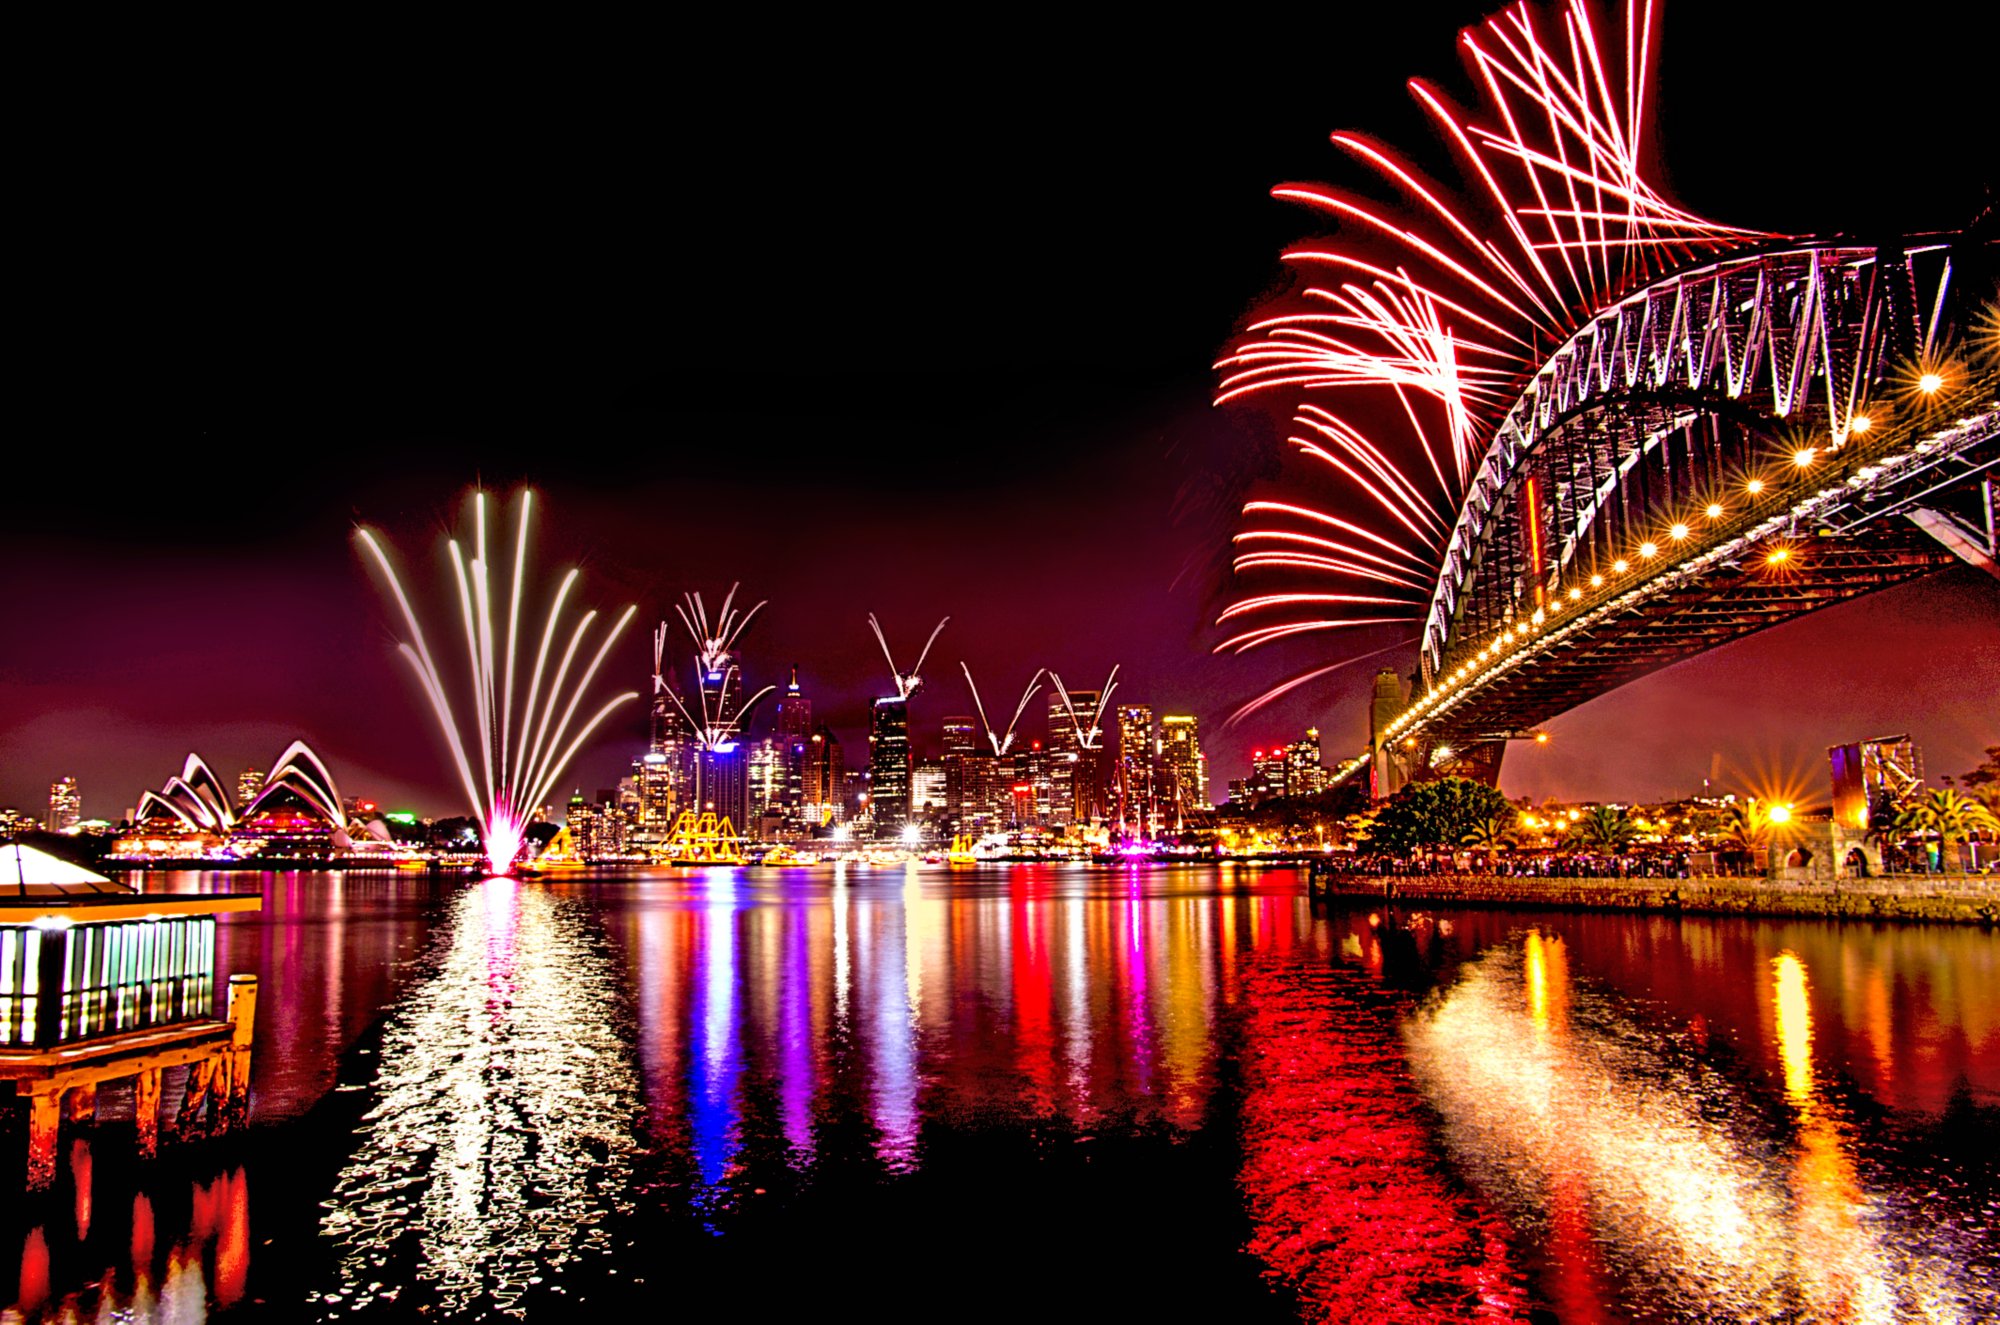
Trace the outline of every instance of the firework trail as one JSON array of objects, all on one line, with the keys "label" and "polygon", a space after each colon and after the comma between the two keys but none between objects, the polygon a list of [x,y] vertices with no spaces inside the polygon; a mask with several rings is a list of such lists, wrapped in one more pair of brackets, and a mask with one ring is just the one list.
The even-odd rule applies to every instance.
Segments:
[{"label": "firework trail", "polygon": [[[712,626],[700,592],[689,592],[675,609],[694,643],[697,663],[704,673],[722,670],[732,654],[737,640],[766,603],[762,600],[746,612],[740,612],[731,606],[741,582],[733,584],[724,599],[717,620]],[[655,654],[657,679],[667,625],[663,622],[656,632]]]},{"label": "firework trail", "polygon": [[1065,711],[1071,722],[1081,749],[1092,750],[1100,748],[1103,732],[1100,719],[1109,709],[1119,667],[1114,665],[1098,695],[1089,728],[1085,728],[1068,691],[1059,675],[1050,670],[1049,675]]},{"label": "firework trail", "polygon": [[949,616],[942,618],[934,629],[920,653],[914,666],[905,672],[898,668],[887,642],[885,633],[874,614],[869,613],[868,621],[888,662],[899,699],[908,700],[921,685],[921,670],[931,648],[940,633],[949,620]]},{"label": "firework trail", "polygon": [[629,605],[605,634],[589,662],[571,683],[572,669],[597,613],[590,609],[576,622],[546,692],[543,683],[565,604],[580,572],[568,570],[549,608],[524,700],[515,705],[532,492],[523,490],[503,637],[497,622],[487,546],[486,493],[475,491],[473,553],[468,561],[457,539],[447,540],[468,658],[469,729],[453,705],[450,688],[429,648],[407,592],[373,530],[359,529],[356,537],[378,565],[399,608],[410,638],[398,648],[415,672],[434,713],[480,828],[489,867],[496,875],[510,872],[523,841],[527,813],[541,803],[578,750],[611,712],[638,695],[635,691],[616,696],[571,735],[577,713],[607,653],[637,609]]},{"label": "firework trail", "polygon": [[1015,739],[1017,726],[1030,701],[1039,690],[1043,669],[1037,669],[1020,699],[1004,734],[996,734],[984,712],[982,701],[968,665],[962,662],[961,666],[971,692],[980,721],[996,757],[1008,753]]},{"label": "firework trail", "polygon": [[[1297,247],[1284,256],[1308,275],[1298,303],[1254,322],[1218,365],[1217,405],[1255,394],[1278,394],[1296,410],[1288,442],[1345,495],[1337,513],[1314,505],[1266,500],[1245,503],[1233,564],[1239,574],[1279,572],[1313,590],[1246,594],[1224,610],[1217,621],[1234,629],[1214,650],[1237,652],[1300,634],[1419,620],[1470,478],[1502,414],[1540,366],[1540,349],[1564,338],[1622,293],[1694,258],[1769,237],[1709,221],[1674,206],[1648,183],[1640,166],[1657,16],[1652,0],[1627,0],[1618,32],[1599,32],[1583,0],[1571,0],[1553,18],[1520,4],[1461,35],[1480,92],[1481,118],[1464,114],[1419,80],[1411,91],[1464,166],[1467,197],[1455,200],[1384,148],[1354,133],[1335,133],[1331,139],[1410,201],[1399,210],[1319,185],[1283,184],[1272,193],[1330,214],[1353,239],[1339,247]],[[1322,401],[1342,391],[1358,408],[1344,415]]]}]

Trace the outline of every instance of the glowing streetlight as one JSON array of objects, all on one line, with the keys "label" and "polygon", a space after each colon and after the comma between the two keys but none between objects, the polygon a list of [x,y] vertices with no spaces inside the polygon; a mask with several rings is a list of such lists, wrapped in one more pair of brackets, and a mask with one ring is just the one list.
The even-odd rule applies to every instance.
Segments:
[{"label": "glowing streetlight", "polygon": [[1590,578],[1589,584],[1593,587],[1601,587],[1604,582],[1604,577],[1600,574],[1593,574]]},{"label": "glowing streetlight", "polygon": [[1933,372],[1926,372],[1919,377],[1917,385],[1919,390],[1925,394],[1934,394],[1941,389],[1944,383],[1941,375]]},{"label": "glowing streetlight", "polygon": [[1614,561],[1613,566],[1614,573],[1624,574],[1629,568],[1629,564],[1625,559],[1621,558]]},{"label": "glowing streetlight", "polygon": [[1689,526],[1684,523],[1676,523],[1669,529],[1670,537],[1676,541],[1684,541],[1690,534]]},{"label": "glowing streetlight", "polygon": [[1653,541],[1646,541],[1641,544],[1639,550],[1641,557],[1649,559],[1655,557],[1658,552],[1658,547]]},{"label": "glowing streetlight", "polygon": [[1767,818],[1773,825],[1782,825],[1790,822],[1792,815],[1792,808],[1789,804],[1779,803],[1769,806],[1767,813]]},{"label": "glowing streetlight", "polygon": [[[1816,460],[1816,448],[1801,448],[1794,453],[1792,460],[1796,467],[1803,468],[1808,467]],[[1864,431],[1857,426],[1854,431]],[[1856,425],[1861,422],[1857,418]]]},{"label": "glowing streetlight", "polygon": [[1757,478],[1751,478],[1745,485],[1746,492],[1753,496],[1759,494],[1763,489],[1764,485],[1762,480]]},{"label": "glowing streetlight", "polygon": [[1772,549],[1767,555],[1766,560],[1767,564],[1774,566],[1784,565],[1790,558],[1791,552],[1789,548],[1781,546]]},{"label": "glowing streetlight", "polygon": [[1544,731],[1535,733],[1535,743],[1542,745],[1549,743],[1550,739],[1550,734]]},{"label": "glowing streetlight", "polygon": [[1724,507],[1719,503],[1711,503],[1705,508],[1705,513],[1708,518],[1712,520],[1721,518],[1724,513]]},{"label": "glowing streetlight", "polygon": [[1871,419],[1865,415],[1857,415],[1850,421],[1850,431],[1857,434],[1867,433],[1873,425]]}]

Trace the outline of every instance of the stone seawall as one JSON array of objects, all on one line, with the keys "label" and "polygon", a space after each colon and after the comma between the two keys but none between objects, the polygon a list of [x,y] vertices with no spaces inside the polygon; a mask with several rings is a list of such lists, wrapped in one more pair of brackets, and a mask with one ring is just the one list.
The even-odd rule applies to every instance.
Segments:
[{"label": "stone seawall", "polygon": [[1751,879],[1548,878],[1481,875],[1377,876],[1335,875],[1311,879],[1312,893],[1429,905],[1483,905],[1527,908],[1627,910],[1710,915],[1788,916],[1838,919],[2000,924],[2000,878],[1944,876],[1842,881],[1842,885],[1790,883]]}]

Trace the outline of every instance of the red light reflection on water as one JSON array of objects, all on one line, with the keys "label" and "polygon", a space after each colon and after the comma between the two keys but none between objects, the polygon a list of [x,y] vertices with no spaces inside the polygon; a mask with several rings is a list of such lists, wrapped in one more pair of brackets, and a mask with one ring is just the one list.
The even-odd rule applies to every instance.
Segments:
[{"label": "red light reflection on water", "polygon": [[1432,1144],[1430,1115],[1404,1061],[1396,999],[1296,942],[1293,900],[1259,897],[1249,902],[1251,927],[1260,945],[1241,959],[1244,1037],[1242,1129],[1245,1156],[1240,1181],[1254,1223],[1249,1249],[1267,1263],[1270,1275],[1295,1289],[1308,1313],[1327,1321],[1446,1322],[1520,1318],[1528,1308],[1521,1275],[1509,1254],[1507,1223],[1447,1179]]}]

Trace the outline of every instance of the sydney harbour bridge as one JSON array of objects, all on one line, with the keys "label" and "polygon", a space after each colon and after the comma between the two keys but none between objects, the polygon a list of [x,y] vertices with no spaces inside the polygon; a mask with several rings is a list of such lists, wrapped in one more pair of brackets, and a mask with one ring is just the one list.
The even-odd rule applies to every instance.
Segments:
[{"label": "sydney harbour bridge", "polygon": [[1411,781],[1453,774],[1494,782],[1508,741],[1534,738],[1546,720],[1650,672],[1798,616],[1965,561],[1998,577],[1993,474],[2000,447],[2000,217],[1991,206],[1960,231],[1907,235],[1781,235],[1710,221],[1675,205],[1646,182],[1649,62],[1657,46],[1652,6],[1625,6],[1621,25],[1574,1],[1553,12],[1519,4],[1462,37],[1482,104],[1467,112],[1421,81],[1411,87],[1460,167],[1466,187],[1454,193],[1370,138],[1337,132],[1332,140],[1399,196],[1396,202],[1311,184],[1273,191],[1331,216],[1340,234],[1286,253],[1304,279],[1249,327],[1220,362],[1219,404],[1253,394],[1290,404],[1305,491],[1246,504],[1235,567],[1250,590],[1221,615],[1237,631],[1217,649],[1240,651],[1301,634],[1407,622],[1417,633],[1415,668],[1378,677],[1368,749],[1342,767],[1342,779],[1367,775],[1379,797]]},{"label": "sydney harbour bridge", "polygon": [[1379,721],[1372,740],[1378,789],[1430,771],[1494,777],[1505,741],[1531,735],[1540,723],[1641,675],[1822,607],[1933,572],[1962,559],[1997,576],[1993,471],[2000,454],[2000,362],[1992,319],[1994,240],[1945,234],[1870,246],[1825,239],[1735,256],[1661,278],[1601,313],[1552,353],[1502,420],[1459,513],[1424,621],[1418,686],[1409,705]]}]

